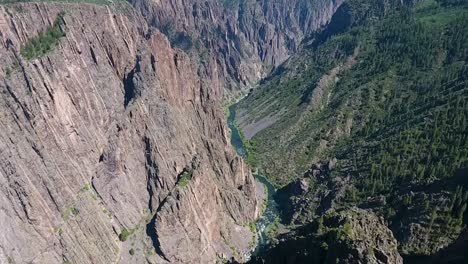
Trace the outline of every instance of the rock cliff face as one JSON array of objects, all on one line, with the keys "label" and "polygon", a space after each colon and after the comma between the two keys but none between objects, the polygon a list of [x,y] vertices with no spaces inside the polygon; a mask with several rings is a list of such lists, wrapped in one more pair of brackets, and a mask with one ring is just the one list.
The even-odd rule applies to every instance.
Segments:
[{"label": "rock cliff face", "polygon": [[[146,21],[128,5],[48,4],[31,3],[0,6],[0,187],[0,219],[3,230],[0,241],[0,263],[137,263],[147,262],[207,263],[221,257],[242,260],[249,247],[245,237],[252,237],[247,224],[258,216],[258,202],[252,176],[241,159],[234,154],[229,143],[221,105],[223,83],[219,81],[215,68],[204,72],[181,50],[173,49],[164,35],[148,27]],[[51,51],[39,58],[27,60],[20,55],[20,49],[33,37],[46,30],[61,11],[65,11],[63,29],[66,34]]]},{"label": "rock cliff face", "polygon": [[253,83],[265,75],[272,66],[276,66],[285,61],[290,55],[296,51],[305,37],[327,23],[344,0],[296,0],[290,1],[282,0],[278,1],[264,0],[259,1],[243,0],[228,0],[190,1],[190,4],[180,0],[157,1],[139,0],[130,0],[132,4],[143,13],[149,24],[160,29],[169,36],[173,45],[182,45],[188,53],[195,53],[199,58],[208,53],[216,59],[211,62],[202,62],[204,66],[208,65],[208,69],[217,68],[220,83],[225,83],[227,89],[226,98],[238,94],[240,89],[250,88]]},{"label": "rock cliff face", "polygon": [[392,233],[385,225],[384,220],[369,211],[354,208],[343,210],[331,211],[315,222],[301,226],[290,232],[283,234],[278,237],[279,243],[273,247],[262,256],[253,258],[249,263],[345,263],[360,263],[399,264],[403,263],[402,258],[398,253],[397,242]]}]

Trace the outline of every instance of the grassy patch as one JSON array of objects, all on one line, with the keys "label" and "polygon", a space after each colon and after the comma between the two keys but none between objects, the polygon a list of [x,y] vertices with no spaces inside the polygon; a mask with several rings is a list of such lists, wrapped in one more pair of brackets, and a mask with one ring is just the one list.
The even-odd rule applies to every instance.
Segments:
[{"label": "grassy patch", "polygon": [[278,216],[275,220],[266,227],[267,233],[267,237],[268,235],[269,241],[270,241],[274,242],[278,233],[278,230],[280,222],[280,218]]},{"label": "grassy patch", "polygon": [[252,140],[247,140],[242,130],[238,125],[236,121],[234,124],[238,131],[240,139],[242,142],[245,151],[245,155],[244,159],[248,165],[252,168],[254,168],[257,166],[256,153],[256,146],[254,141]]},{"label": "grassy patch", "polygon": [[92,187],[90,183],[86,183],[84,187],[83,186],[83,191],[87,191],[91,190]]},{"label": "grassy patch", "polygon": [[29,60],[35,59],[41,57],[52,50],[58,43],[60,39],[66,35],[63,29],[64,19],[63,21],[64,14],[62,11],[57,17],[53,25],[46,30],[46,31],[41,33],[37,36],[29,40],[21,49],[21,55]]},{"label": "grassy patch", "polygon": [[102,212],[107,215],[109,219],[112,219],[112,213],[106,209],[104,209],[106,208],[102,209]]},{"label": "grassy patch", "polygon": [[124,228],[119,235],[119,240],[123,242],[127,241],[134,233],[138,228],[138,225],[137,227],[132,229],[128,230]]},{"label": "grassy patch", "polygon": [[256,228],[255,223],[250,223],[249,226],[250,231],[255,234],[256,232]]},{"label": "grassy patch", "polygon": [[432,5],[434,6],[429,6],[425,9],[421,10],[417,12],[417,16],[419,21],[426,24],[430,27],[436,27],[441,28],[446,26],[458,18],[462,16],[466,16],[468,10],[465,8],[456,9],[450,8],[445,8]]},{"label": "grassy patch", "polygon": [[73,207],[68,207],[64,212],[62,216],[65,221],[66,221],[71,217],[73,217],[77,216],[80,212],[77,208]]},{"label": "grassy patch", "polygon": [[179,179],[177,183],[178,186],[183,187],[187,186],[190,181],[191,181],[193,174],[193,170],[189,169],[184,169],[184,171],[180,174]]}]

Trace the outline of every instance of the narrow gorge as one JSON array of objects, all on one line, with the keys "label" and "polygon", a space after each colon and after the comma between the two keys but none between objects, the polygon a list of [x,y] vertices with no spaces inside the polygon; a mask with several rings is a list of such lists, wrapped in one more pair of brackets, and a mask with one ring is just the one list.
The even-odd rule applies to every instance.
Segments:
[{"label": "narrow gorge", "polygon": [[465,0],[141,0],[0,0],[0,226],[0,263],[90,264],[101,263],[448,263],[466,263],[468,205],[468,121],[468,6]]}]

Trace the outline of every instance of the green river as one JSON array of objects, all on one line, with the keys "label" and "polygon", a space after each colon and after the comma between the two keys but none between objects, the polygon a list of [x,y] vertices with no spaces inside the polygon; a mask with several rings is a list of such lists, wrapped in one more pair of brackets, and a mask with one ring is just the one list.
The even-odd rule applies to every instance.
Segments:
[{"label": "green river", "polygon": [[[277,203],[274,198],[275,192],[276,194],[276,189],[272,183],[265,177],[257,174],[253,176],[255,176],[256,180],[260,182],[267,188],[268,194],[267,199],[268,197],[266,208],[262,216],[257,220],[255,224],[257,233],[256,235],[257,239],[257,247],[253,250],[252,254],[253,256],[257,255],[267,248],[269,243],[268,239],[267,228],[270,224],[274,222],[277,217],[279,217],[279,208]],[[239,131],[235,124],[236,108],[236,103],[229,108],[228,125],[231,131],[231,143],[237,152],[240,156],[245,157],[246,153]]]}]

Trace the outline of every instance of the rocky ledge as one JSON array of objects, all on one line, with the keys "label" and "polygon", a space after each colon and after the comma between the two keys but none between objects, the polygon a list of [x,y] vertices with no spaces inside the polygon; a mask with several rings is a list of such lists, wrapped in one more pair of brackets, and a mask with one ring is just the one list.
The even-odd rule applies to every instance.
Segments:
[{"label": "rocky ledge", "polygon": [[310,223],[299,227],[288,233],[278,236],[279,243],[262,256],[252,259],[250,263],[363,263],[376,263],[399,264],[403,263],[402,257],[398,254],[397,242],[392,233],[386,226],[382,218],[377,216],[370,211],[356,208],[345,209],[334,212],[330,212]]}]

